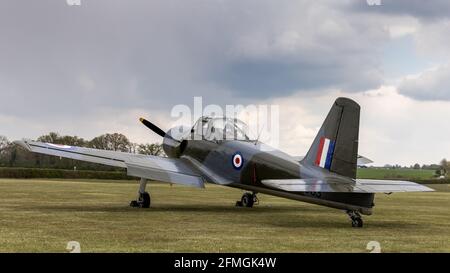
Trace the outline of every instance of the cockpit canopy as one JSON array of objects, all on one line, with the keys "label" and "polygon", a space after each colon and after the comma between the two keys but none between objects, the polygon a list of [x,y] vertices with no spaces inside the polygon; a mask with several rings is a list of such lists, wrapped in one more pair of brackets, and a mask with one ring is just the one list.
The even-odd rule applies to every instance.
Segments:
[{"label": "cockpit canopy", "polygon": [[213,141],[228,140],[254,141],[256,138],[252,137],[249,133],[249,129],[248,125],[239,119],[235,119],[223,117],[201,117],[194,125],[192,129],[192,133],[197,136],[201,136],[203,140],[204,139]]}]

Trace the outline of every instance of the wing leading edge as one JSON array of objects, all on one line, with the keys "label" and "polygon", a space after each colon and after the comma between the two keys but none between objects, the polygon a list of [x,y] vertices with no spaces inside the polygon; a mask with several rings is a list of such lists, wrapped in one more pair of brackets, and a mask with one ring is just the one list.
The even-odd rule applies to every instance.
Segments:
[{"label": "wing leading edge", "polygon": [[204,188],[204,181],[202,175],[192,168],[186,163],[179,159],[166,158],[155,156],[135,154],[122,152],[103,150],[88,148],[54,144],[30,141],[26,140],[21,140],[14,143],[32,152],[68,158],[117,167],[126,168],[128,175],[166,182],[181,184],[190,186]]},{"label": "wing leading edge", "polygon": [[434,191],[433,189],[410,181],[386,180],[380,180],[360,179],[345,181],[331,177],[330,179],[297,179],[267,180],[263,180],[262,183],[267,186],[278,189],[291,192],[342,192],[365,193],[381,193],[404,192],[419,192]]}]

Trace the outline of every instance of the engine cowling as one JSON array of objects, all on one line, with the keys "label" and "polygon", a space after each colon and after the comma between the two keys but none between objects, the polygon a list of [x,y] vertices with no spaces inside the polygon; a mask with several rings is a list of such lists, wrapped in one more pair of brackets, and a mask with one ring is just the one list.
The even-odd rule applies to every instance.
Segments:
[{"label": "engine cowling", "polygon": [[186,147],[187,143],[187,137],[190,133],[190,128],[185,126],[176,126],[167,131],[165,136],[163,139],[163,149],[167,156],[173,158],[178,158],[183,152]]}]

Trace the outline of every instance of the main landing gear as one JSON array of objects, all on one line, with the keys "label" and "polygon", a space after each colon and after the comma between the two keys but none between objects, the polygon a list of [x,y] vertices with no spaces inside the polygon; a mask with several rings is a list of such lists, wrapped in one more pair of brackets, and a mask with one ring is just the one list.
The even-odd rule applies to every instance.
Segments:
[{"label": "main landing gear", "polygon": [[349,216],[351,220],[352,224],[352,227],[356,227],[360,228],[363,227],[363,221],[359,212],[355,211],[353,211],[347,210],[346,212]]},{"label": "main landing gear", "polygon": [[240,201],[236,201],[236,206],[241,207],[245,207],[252,208],[255,203],[258,204],[259,202],[256,193],[250,193],[246,192],[248,193],[244,193]]},{"label": "main landing gear", "polygon": [[130,206],[132,207],[145,208],[149,208],[151,203],[151,201],[150,194],[147,192],[145,190],[148,180],[141,177],[139,190],[138,194],[138,198],[137,200],[133,200],[130,202]]}]

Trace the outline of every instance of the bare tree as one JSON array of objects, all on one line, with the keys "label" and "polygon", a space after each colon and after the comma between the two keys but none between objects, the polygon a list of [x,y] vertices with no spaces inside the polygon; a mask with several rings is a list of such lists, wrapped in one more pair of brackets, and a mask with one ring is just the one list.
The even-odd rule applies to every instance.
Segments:
[{"label": "bare tree", "polygon": [[42,142],[53,143],[58,144],[63,144],[59,142],[62,140],[61,139],[61,137],[58,133],[54,132],[50,132],[49,134],[38,137],[37,141]]},{"label": "bare tree", "polygon": [[95,148],[98,149],[111,150],[116,151],[129,152],[130,150],[131,143],[125,135],[118,133],[114,133],[112,134],[105,134],[97,137],[93,139],[89,142],[89,147]]},{"label": "bare tree", "polygon": [[448,162],[445,158],[441,160],[440,164],[442,168],[442,169],[447,170],[449,166],[449,163]]},{"label": "bare tree", "polygon": [[0,165],[4,165],[9,163],[9,149],[10,144],[8,140],[5,136],[0,136]]},{"label": "bare tree", "polygon": [[137,149],[139,154],[153,155],[158,156],[163,154],[162,144],[140,144]]},{"label": "bare tree", "polygon": [[5,152],[6,149],[10,143],[9,143],[8,139],[4,136],[0,136],[0,154],[4,152]]},{"label": "bare tree", "polygon": [[129,153],[130,151],[130,153],[134,153],[134,154],[138,153],[138,148],[140,144],[136,143],[130,143]]},{"label": "bare tree", "polygon": [[62,136],[60,139],[61,144],[73,146],[82,146],[80,147],[86,146],[87,142],[82,138],[80,138],[76,136]]},{"label": "bare tree", "polygon": [[57,144],[61,144],[75,146],[86,146],[86,141],[82,138],[80,138],[76,136],[72,136],[66,135],[67,136],[62,136],[55,132],[50,132],[49,134],[40,136],[37,140],[41,142],[53,143]]}]

